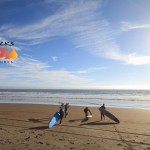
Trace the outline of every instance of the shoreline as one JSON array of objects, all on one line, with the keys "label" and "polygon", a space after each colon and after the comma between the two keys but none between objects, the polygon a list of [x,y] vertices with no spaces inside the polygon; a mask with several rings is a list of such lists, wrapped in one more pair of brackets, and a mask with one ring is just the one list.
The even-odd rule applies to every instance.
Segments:
[{"label": "shoreline", "polygon": [[56,150],[60,149],[65,150],[82,150],[84,149],[89,150],[93,149],[97,150],[101,149],[110,150],[115,150],[117,149],[122,150],[135,149],[133,150],[146,149],[150,149],[150,114],[150,110],[136,109],[114,108],[106,107],[106,109],[116,116],[120,120],[120,124],[117,124],[108,118],[106,116],[105,120],[100,121],[100,113],[96,107],[89,107],[92,113],[93,117],[86,121],[84,121],[84,113],[83,111],[84,107],[72,106],[68,109],[69,115],[63,119],[61,127],[58,122],[53,128],[49,129],[48,124],[55,112],[59,110],[59,105],[50,105],[28,104],[0,104],[0,148],[10,150],[14,149],[15,150],[26,149],[39,150],[41,149]]},{"label": "shoreline", "polygon": [[[52,104],[48,103],[50,104],[40,103],[11,103],[7,102],[9,103],[0,103],[0,105],[1,105],[5,104],[3,105],[7,104],[10,105],[8,104],[13,105],[43,105],[48,106],[46,105],[51,106],[60,106],[60,104],[58,104],[50,103]],[[117,106],[119,107],[115,106],[107,106],[107,103],[106,106],[108,108],[112,108],[116,109],[114,108],[119,109],[141,109],[145,110],[143,109],[150,110],[150,108],[146,108],[142,107],[138,108],[140,107],[121,107]],[[80,105],[70,104],[70,106],[77,107],[87,107],[85,106],[89,107],[93,107],[97,108],[101,106],[102,105]]]}]

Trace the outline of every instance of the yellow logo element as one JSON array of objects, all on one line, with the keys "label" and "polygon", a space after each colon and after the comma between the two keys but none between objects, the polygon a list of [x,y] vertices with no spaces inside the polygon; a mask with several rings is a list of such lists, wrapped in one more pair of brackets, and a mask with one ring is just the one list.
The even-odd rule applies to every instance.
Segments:
[{"label": "yellow logo element", "polygon": [[6,51],[6,48],[0,48],[0,58],[3,58],[8,60],[9,59],[17,59],[18,57],[18,55],[15,49],[12,49],[10,52],[8,49],[8,54],[7,52],[6,56],[4,56]]},{"label": "yellow logo element", "polygon": [[7,53],[5,59],[17,59],[18,57],[18,55],[16,51],[14,50],[16,49],[12,49],[12,51],[9,51],[8,55]]}]

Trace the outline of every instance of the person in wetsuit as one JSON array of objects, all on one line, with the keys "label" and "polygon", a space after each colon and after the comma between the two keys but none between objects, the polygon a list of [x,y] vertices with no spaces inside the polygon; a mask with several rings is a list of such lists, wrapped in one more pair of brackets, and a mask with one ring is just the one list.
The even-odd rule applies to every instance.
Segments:
[{"label": "person in wetsuit", "polygon": [[59,111],[60,115],[60,125],[61,125],[63,117],[64,117],[64,110],[61,106]]},{"label": "person in wetsuit", "polygon": [[66,103],[65,106],[65,119],[68,114],[69,103]]},{"label": "person in wetsuit", "polygon": [[91,116],[92,114],[89,108],[87,106],[84,110],[85,116],[86,119],[88,115],[88,111],[89,112]]},{"label": "person in wetsuit", "polygon": [[105,121],[105,116],[100,109],[105,109],[105,104],[104,104],[99,108],[101,116],[101,120],[104,118]]}]

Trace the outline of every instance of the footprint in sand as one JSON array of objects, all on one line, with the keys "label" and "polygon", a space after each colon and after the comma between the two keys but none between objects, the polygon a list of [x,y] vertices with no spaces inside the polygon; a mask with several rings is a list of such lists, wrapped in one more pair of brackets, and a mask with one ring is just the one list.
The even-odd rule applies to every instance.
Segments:
[{"label": "footprint in sand", "polygon": [[59,139],[59,141],[63,141],[63,139]]},{"label": "footprint in sand", "polygon": [[42,136],[42,134],[37,134],[40,136]]},{"label": "footprint in sand", "polygon": [[33,131],[29,133],[33,134],[36,132]]},{"label": "footprint in sand", "polygon": [[25,138],[25,140],[29,140],[30,139],[30,135],[29,137]]},{"label": "footprint in sand", "polygon": [[123,145],[119,143],[119,144],[116,145],[121,146]]},{"label": "footprint in sand", "polygon": [[38,142],[36,143],[38,144],[44,144],[44,143],[40,141]]},{"label": "footprint in sand", "polygon": [[36,135],[34,138],[36,138],[36,139],[40,137]]}]

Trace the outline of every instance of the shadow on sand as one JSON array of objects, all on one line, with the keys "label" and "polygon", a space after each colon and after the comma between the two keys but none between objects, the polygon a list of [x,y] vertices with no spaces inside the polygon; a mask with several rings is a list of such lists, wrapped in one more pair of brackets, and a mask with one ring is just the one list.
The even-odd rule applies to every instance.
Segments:
[{"label": "shadow on sand", "polygon": [[83,119],[79,119],[69,120],[69,122],[74,122],[78,121],[85,122],[89,120],[89,118],[81,118]]},{"label": "shadow on sand", "polygon": [[42,122],[42,120],[31,118],[27,119],[31,122],[37,123]]},{"label": "shadow on sand", "polygon": [[28,121],[31,122],[36,123],[40,123],[46,121],[48,121],[50,119],[48,118],[37,119],[33,118],[29,118]]},{"label": "shadow on sand", "polygon": [[80,124],[80,126],[87,125],[110,125],[119,124],[115,122],[102,122],[96,121],[98,122],[90,122],[82,124]]},{"label": "shadow on sand", "polygon": [[28,129],[30,130],[43,130],[48,129],[48,126],[39,126],[37,127],[32,127]]},{"label": "shadow on sand", "polygon": [[77,119],[69,120],[69,122],[71,122],[82,121],[84,119],[79,118],[81,119]]}]

